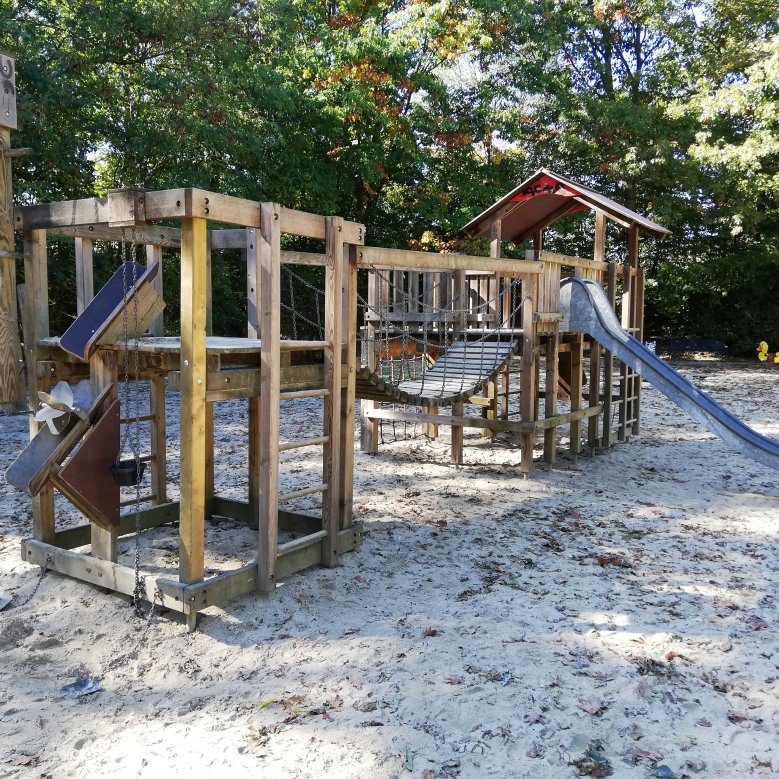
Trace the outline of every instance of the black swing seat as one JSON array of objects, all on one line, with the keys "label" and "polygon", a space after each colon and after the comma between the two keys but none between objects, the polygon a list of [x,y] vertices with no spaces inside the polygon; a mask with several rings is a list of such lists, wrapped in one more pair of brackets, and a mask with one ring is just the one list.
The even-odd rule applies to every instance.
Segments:
[{"label": "black swing seat", "polygon": [[394,385],[367,367],[360,368],[357,374],[356,391],[357,396],[364,399],[426,407],[445,407],[458,402],[462,402],[483,390],[497,375],[516,352],[520,344],[519,340],[503,343],[496,341],[467,342],[462,340],[449,347],[432,366],[420,376]]}]

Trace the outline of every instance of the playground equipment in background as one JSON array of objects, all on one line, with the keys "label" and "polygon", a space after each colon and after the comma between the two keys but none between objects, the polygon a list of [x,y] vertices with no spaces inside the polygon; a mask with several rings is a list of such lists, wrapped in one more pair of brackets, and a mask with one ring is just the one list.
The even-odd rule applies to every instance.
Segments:
[{"label": "playground equipment in background", "polygon": [[767,352],[769,347],[767,341],[762,341],[757,345],[758,359],[762,362],[767,362],[772,365],[779,364],[779,353],[775,354]]},{"label": "playground equipment in background", "polygon": [[[31,441],[8,471],[7,479],[32,497],[33,536],[21,542],[24,560],[182,614],[191,630],[201,610],[247,592],[271,593],[281,579],[315,564],[331,566],[361,542],[361,528],[352,521],[355,397],[362,395],[362,447],[375,452],[379,420],[420,421],[435,435],[440,424],[452,426],[452,460],[463,462],[463,428],[517,433],[521,438],[519,471],[532,471],[535,439],[543,434],[544,460],[555,462],[559,427],[568,427],[570,452],[581,452],[583,421],[589,446],[604,448],[639,432],[641,371],[670,387],[675,380],[640,351],[643,317],[643,272],[638,263],[638,230],[661,237],[667,230],[592,190],[542,169],[466,226],[470,235],[491,235],[490,258],[367,247],[362,224],[191,188],[158,191],[119,190],[102,197],[0,210],[0,404],[15,405],[18,399],[18,335],[3,317],[17,311],[13,227],[24,235],[24,289],[22,323],[28,397],[49,407],[31,421]],[[214,403],[242,399],[248,403],[247,466],[244,501],[220,495],[214,477]],[[246,265],[247,337],[222,337],[212,334],[211,253],[238,248]],[[280,325],[282,274],[294,265],[322,267],[325,286],[315,294],[317,340],[283,340]],[[47,235],[75,239],[78,316],[61,338],[49,336]],[[236,519],[258,532],[254,558],[234,569],[206,575],[205,522],[215,516]],[[542,250],[543,230],[557,219],[585,208],[595,210],[594,259],[569,257]],[[149,453],[142,456],[133,444],[133,464],[150,468],[151,492],[125,500],[111,471],[121,453],[120,424],[149,424]],[[99,294],[93,295],[92,253],[95,240],[126,244],[128,228],[132,243],[146,246],[146,267],[127,258]],[[138,538],[149,529],[171,527],[178,538],[178,568],[140,571]],[[180,393],[180,502],[167,498],[165,391]],[[320,399],[323,427],[293,441],[280,441],[280,403]],[[321,448],[321,476],[284,493],[280,488],[280,455],[303,448]],[[180,310],[167,312],[172,335],[163,335],[162,249],[180,252]],[[628,230],[627,265],[605,261],[607,219]],[[85,524],[63,529],[55,524],[54,488],[85,514]],[[747,454],[749,445],[771,451],[706,404],[707,420],[715,419]],[[567,354],[570,409],[558,414],[559,355]],[[321,253],[281,251],[281,234],[322,242]],[[148,384],[149,414],[141,414],[118,390]],[[521,260],[502,257],[502,242],[519,243],[532,236],[534,248]],[[358,274],[368,276],[364,328],[358,330]],[[135,567],[119,562],[119,540],[135,537]],[[322,496],[319,511],[292,508],[313,495]],[[571,289],[587,293],[590,307],[572,305]],[[545,392],[539,391],[539,356],[545,356]],[[414,404],[415,411],[381,408],[383,402]],[[6,164],[2,195],[10,202],[10,166]],[[697,401],[694,415],[705,405],[688,387],[674,389]],[[519,415],[508,407],[512,392],[519,397]],[[482,409],[481,418],[465,414],[466,404]],[[521,371],[508,371],[515,355]],[[564,273],[577,276],[561,288]],[[13,213],[13,226],[1,218]]]}]

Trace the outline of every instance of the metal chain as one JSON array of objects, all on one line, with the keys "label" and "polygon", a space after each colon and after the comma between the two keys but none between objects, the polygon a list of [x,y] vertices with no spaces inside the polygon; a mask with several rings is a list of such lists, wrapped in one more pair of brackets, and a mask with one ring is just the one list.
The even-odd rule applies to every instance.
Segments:
[{"label": "metal chain", "polygon": [[32,590],[22,602],[13,606],[14,609],[27,605],[35,597],[48,571],[48,566],[53,560],[50,554],[47,554],[45,561],[38,578]]}]

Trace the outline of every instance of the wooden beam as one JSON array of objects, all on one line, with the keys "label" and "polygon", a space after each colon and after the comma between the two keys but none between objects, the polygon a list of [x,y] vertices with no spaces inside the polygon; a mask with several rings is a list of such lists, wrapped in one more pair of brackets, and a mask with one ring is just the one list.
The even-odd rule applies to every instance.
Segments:
[{"label": "wooden beam", "polygon": [[361,268],[392,269],[412,269],[428,271],[439,271],[478,270],[486,272],[499,272],[506,275],[537,274],[542,272],[542,263],[519,260],[500,260],[484,257],[461,254],[446,254],[374,247],[364,247],[358,250],[357,266]]},{"label": "wooden beam", "polygon": [[260,593],[274,592],[276,585],[275,572],[278,529],[279,460],[278,462],[280,383],[280,239],[279,206],[273,203],[262,203],[262,227],[258,236],[261,304],[260,308],[261,348],[261,387],[260,404],[262,424],[259,455],[259,490],[261,497],[258,525],[258,565],[257,586]]},{"label": "wooden beam", "polygon": [[467,416],[462,413],[454,413],[456,408],[452,405],[453,415],[434,414],[426,412],[409,412],[378,408],[368,412],[368,418],[378,420],[411,422],[422,423],[429,423],[456,428],[493,429],[497,431],[520,432],[530,429],[521,421],[487,420],[480,417]]},{"label": "wooden beam", "polygon": [[[106,560],[98,559],[31,539],[23,539],[22,544],[22,558],[28,562],[42,566],[46,566],[48,570],[57,572],[131,597],[135,589],[134,569]],[[162,608],[182,613],[188,611],[185,595],[186,590],[182,585],[164,578],[144,577],[141,583],[145,591],[145,599],[150,602],[155,601]]]},{"label": "wooden beam", "polygon": [[181,284],[181,309],[180,430],[180,479],[179,580],[188,584],[202,580],[204,575],[204,529],[206,490],[205,474],[206,464],[206,396],[206,218],[189,218],[182,221]]},{"label": "wooden beam", "polygon": [[[119,242],[128,238],[127,229],[116,227],[112,227],[106,224],[88,224],[84,225],[64,226],[53,227],[48,231],[51,236],[81,238]],[[177,228],[152,225],[136,225],[131,229],[136,243],[151,246],[157,246],[171,248],[179,248],[181,241],[181,231]]]}]

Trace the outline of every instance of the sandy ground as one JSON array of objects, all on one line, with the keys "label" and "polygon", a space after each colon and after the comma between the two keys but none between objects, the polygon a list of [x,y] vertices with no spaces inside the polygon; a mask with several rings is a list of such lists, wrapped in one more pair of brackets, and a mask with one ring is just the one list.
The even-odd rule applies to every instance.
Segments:
[{"label": "sandy ground", "polygon": [[[518,452],[506,442],[490,446],[475,434],[466,437],[466,467],[448,465],[447,436],[431,443],[410,427],[406,439],[383,445],[378,457],[356,454],[355,513],[366,529],[364,546],[334,570],[317,569],[292,578],[270,599],[245,597],[206,613],[192,636],[177,621],[155,615],[146,629],[125,599],[54,574],[40,574],[19,559],[19,540],[31,532],[29,500],[5,484],[0,489],[0,594],[13,600],[0,614],[0,776],[133,776],[392,777],[742,777],[779,775],[779,572],[777,475],[724,447],[646,386],[642,437],[602,455],[561,460],[524,481],[517,473]],[[779,438],[779,372],[762,367],[691,362],[682,371],[760,431]],[[228,403],[217,410],[217,481],[225,495],[243,496],[245,460],[244,404]],[[252,559],[253,534],[227,520],[209,524],[210,570]],[[143,565],[158,570],[177,564],[171,531],[154,531],[144,538]],[[2,472],[26,441],[26,419],[0,419]],[[306,400],[282,417],[284,437],[312,435],[318,409]],[[284,459],[284,484],[316,482],[317,460],[299,452]],[[73,699],[61,688],[86,676],[99,681],[100,692]],[[58,501],[59,525],[76,522],[74,511]],[[123,560],[132,559],[133,540],[122,541]]]}]

